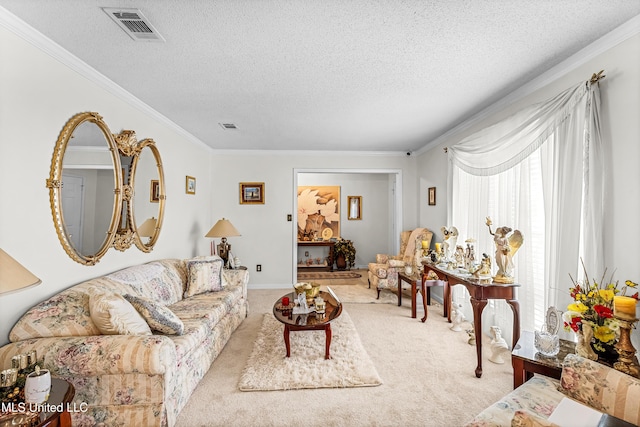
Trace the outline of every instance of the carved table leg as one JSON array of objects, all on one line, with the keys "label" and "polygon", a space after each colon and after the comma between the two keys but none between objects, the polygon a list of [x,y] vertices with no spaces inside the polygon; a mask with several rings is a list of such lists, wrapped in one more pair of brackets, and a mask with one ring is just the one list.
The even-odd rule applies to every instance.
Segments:
[{"label": "carved table leg", "polygon": [[330,324],[327,324],[325,328],[326,341],[325,348],[325,359],[330,359],[330,346],[332,337],[332,333]]},{"label": "carved table leg", "polygon": [[507,300],[506,302],[510,305],[513,312],[513,329],[512,350],[517,343],[519,339],[520,331],[519,301],[515,300]]},{"label": "carved table leg", "polygon": [[487,303],[487,300],[477,300],[471,297],[471,302],[473,310],[474,316],[474,331],[476,344],[477,362],[477,366],[475,372],[476,377],[479,378],[482,376],[482,322],[481,318],[483,310]]},{"label": "carved table leg", "polygon": [[421,289],[422,299],[424,310],[424,315],[422,319],[420,320],[424,323],[427,319],[428,315],[428,307],[426,295],[428,289],[431,289],[425,286],[425,280],[421,280]]},{"label": "carved table leg", "polygon": [[285,325],[284,332],[284,338],[286,350],[286,357],[290,357],[290,332],[289,325]]}]

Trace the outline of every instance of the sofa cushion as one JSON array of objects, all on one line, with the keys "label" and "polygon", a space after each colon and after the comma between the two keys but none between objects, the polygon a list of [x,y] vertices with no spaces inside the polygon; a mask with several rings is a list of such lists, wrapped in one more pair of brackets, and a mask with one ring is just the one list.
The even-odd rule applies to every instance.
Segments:
[{"label": "sofa cushion", "polygon": [[182,335],[184,332],[184,325],[180,318],[173,313],[170,309],[150,299],[127,294],[123,297],[129,301],[145,320],[151,329],[158,332],[169,335]]},{"label": "sofa cushion", "polygon": [[560,426],[527,410],[517,410],[511,422],[511,427],[560,427]]},{"label": "sofa cushion", "polygon": [[561,391],[567,396],[583,403],[597,410],[619,418],[636,425],[640,425],[640,384],[640,380],[614,369],[604,369],[602,364],[570,353],[564,360],[561,378]]},{"label": "sofa cushion", "polygon": [[[182,299],[183,289],[183,284],[186,277],[182,275],[180,266],[181,260],[162,260],[126,268],[107,275],[105,278],[122,285],[120,293],[136,294],[143,297],[150,298],[160,302],[164,305],[170,305]],[[128,288],[132,289],[127,291]]]},{"label": "sofa cushion", "polygon": [[114,293],[101,291],[94,288],[89,294],[89,306],[92,320],[103,335],[152,335],[151,331],[148,325],[144,319],[128,301],[121,295]]},{"label": "sofa cushion", "polygon": [[207,258],[192,259],[187,261],[187,269],[188,273],[187,286],[185,291],[184,298],[188,298],[202,293],[222,290],[222,278],[223,260],[218,257],[211,257]]}]

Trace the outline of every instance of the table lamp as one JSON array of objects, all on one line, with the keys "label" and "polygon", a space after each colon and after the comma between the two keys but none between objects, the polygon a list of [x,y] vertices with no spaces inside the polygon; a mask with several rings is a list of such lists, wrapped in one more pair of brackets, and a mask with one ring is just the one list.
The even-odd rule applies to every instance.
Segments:
[{"label": "table lamp", "polygon": [[228,219],[223,218],[218,220],[205,236],[210,238],[221,237],[221,242],[217,246],[218,250],[218,254],[224,261],[225,265],[227,265],[230,249],[231,251],[231,245],[227,243],[227,237],[241,236],[237,229],[234,227]]},{"label": "table lamp", "polygon": [[5,250],[0,249],[0,294],[14,291],[20,289],[40,284],[41,280],[34,275],[4,251]]},{"label": "table lamp", "polygon": [[138,234],[141,237],[149,237],[149,238],[153,237],[156,231],[156,225],[158,220],[153,217],[147,219],[142,223],[140,227],[137,228]]}]

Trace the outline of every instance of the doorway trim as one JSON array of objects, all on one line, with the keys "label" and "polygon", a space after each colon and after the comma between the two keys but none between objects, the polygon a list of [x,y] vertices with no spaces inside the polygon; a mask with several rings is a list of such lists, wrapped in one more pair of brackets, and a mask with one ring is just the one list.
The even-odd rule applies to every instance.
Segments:
[{"label": "doorway trim", "polygon": [[[298,209],[297,202],[298,175],[302,173],[331,174],[385,174],[394,176],[392,192],[393,217],[391,223],[391,232],[393,236],[399,236],[402,229],[402,221],[403,217],[402,213],[403,178],[402,169],[389,169],[385,168],[381,169],[341,168],[332,169],[328,168],[293,168],[293,186],[292,190],[293,198],[293,211],[295,213],[292,219],[292,275],[293,283],[297,282],[297,222],[297,213]],[[398,239],[391,239],[394,245],[392,254],[399,252],[399,244]]]}]

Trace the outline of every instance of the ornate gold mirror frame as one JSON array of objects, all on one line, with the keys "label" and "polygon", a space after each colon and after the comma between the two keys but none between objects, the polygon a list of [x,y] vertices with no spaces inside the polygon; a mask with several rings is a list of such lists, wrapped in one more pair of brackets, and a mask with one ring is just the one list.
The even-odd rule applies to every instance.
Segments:
[{"label": "ornate gold mirror frame", "polygon": [[[166,195],[162,159],[153,139],[144,139],[137,145],[138,149],[131,164],[131,178],[130,183],[134,195],[133,200],[129,205],[128,215],[132,232],[133,232],[135,245],[143,252],[151,252],[159,236],[163,220]],[[155,166],[149,163],[152,159],[145,155],[145,148],[151,153]],[[145,238],[149,238],[147,242],[143,242]],[[147,197],[146,191],[150,191]]]},{"label": "ornate gold mirror frame", "polygon": [[[107,251],[112,244],[118,229],[123,200],[122,175],[121,165],[117,147],[112,134],[100,115],[94,112],[78,113],[68,121],[63,128],[57,140],[54,150],[49,178],[45,183],[49,190],[51,210],[55,228],[59,239],[66,253],[75,261],[84,265],[95,265]],[[97,249],[83,251],[81,243],[72,243],[79,240],[79,236],[70,231],[75,224],[66,224],[63,204],[64,180],[69,178],[65,174],[65,156],[73,158],[72,151],[77,151],[78,164],[70,168],[67,161],[67,172],[84,170],[84,174],[113,169],[113,196],[98,191],[99,185],[96,185],[93,196],[101,197],[105,200],[113,199],[111,216],[108,227],[105,231],[89,227],[95,218],[89,217],[87,210],[82,203],[76,203],[80,210],[77,215],[69,206],[69,202],[65,202],[68,208],[67,217],[77,217],[83,219],[83,215],[87,217],[86,222],[87,235],[91,232],[96,236],[96,240],[101,239],[101,232],[105,233],[104,239]],[[109,165],[104,164],[92,167],[93,159],[85,154],[91,150],[82,151],[86,148],[101,149],[92,141],[85,146],[85,142],[81,141],[83,132],[74,133],[85,123],[82,131],[96,132],[91,125],[95,125],[104,138],[107,149],[100,150],[108,153],[111,161]],[[71,192],[71,185],[67,185],[66,195]],[[69,146],[73,140],[74,150],[68,150]],[[95,216],[106,209],[96,209]],[[78,199],[84,201],[84,195]],[[80,231],[86,227],[80,226]]]}]

